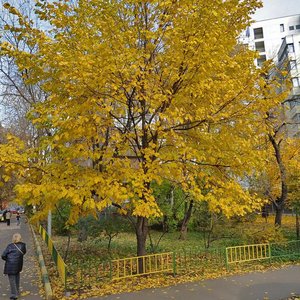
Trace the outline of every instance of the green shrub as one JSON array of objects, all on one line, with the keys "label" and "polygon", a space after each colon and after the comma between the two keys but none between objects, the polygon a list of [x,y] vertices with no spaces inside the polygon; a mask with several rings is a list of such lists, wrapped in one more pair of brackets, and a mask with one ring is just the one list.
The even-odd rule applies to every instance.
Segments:
[{"label": "green shrub", "polygon": [[281,228],[274,226],[274,224],[267,224],[260,227],[262,228],[248,227],[244,232],[244,238],[246,243],[251,244],[272,243],[278,243],[286,241],[286,239],[284,236]]}]

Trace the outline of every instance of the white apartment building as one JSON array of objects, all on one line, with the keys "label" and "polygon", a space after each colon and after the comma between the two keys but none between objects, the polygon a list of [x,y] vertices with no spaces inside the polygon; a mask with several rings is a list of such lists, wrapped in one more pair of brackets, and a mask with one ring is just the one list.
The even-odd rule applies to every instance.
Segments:
[{"label": "white apartment building", "polygon": [[288,123],[288,134],[293,137],[300,137],[300,32],[297,34],[289,35],[284,38],[280,48],[277,55],[277,65],[281,68],[288,70],[291,78],[292,84],[292,89],[287,101],[289,108],[286,112],[286,115]]},{"label": "white apartment building", "polygon": [[260,67],[264,61],[271,59],[276,63],[279,68],[284,68],[289,72],[292,83],[292,90],[287,100],[289,107],[286,114],[288,124],[288,134],[293,137],[300,136],[300,0],[264,0],[264,7],[258,10],[253,17],[255,21],[244,33],[241,38],[243,42],[248,44],[250,48],[259,52],[259,57],[256,61],[256,65]]},{"label": "white apartment building", "polygon": [[[261,57],[257,59],[257,65],[259,66],[265,61],[269,59],[273,59],[277,63],[278,56],[278,52],[285,37],[290,36],[292,37],[300,34],[300,14],[297,15],[272,19],[265,20],[254,22],[247,32],[248,43],[251,48],[258,51]],[[300,5],[300,0],[299,1],[299,7]]]}]

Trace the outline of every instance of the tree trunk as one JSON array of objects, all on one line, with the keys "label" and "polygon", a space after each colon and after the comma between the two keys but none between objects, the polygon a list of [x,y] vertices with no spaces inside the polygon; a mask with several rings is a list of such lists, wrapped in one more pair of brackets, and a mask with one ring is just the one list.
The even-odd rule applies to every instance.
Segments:
[{"label": "tree trunk", "polygon": [[298,241],[299,239],[299,216],[297,211],[296,213],[296,235]]},{"label": "tree trunk", "polygon": [[76,239],[80,242],[86,241],[87,240],[88,234],[87,230],[85,226],[82,226],[79,231],[78,238]]},{"label": "tree trunk", "polygon": [[212,236],[214,224],[213,220],[213,216],[211,213],[210,220],[210,224],[208,232],[207,241],[206,246],[205,244],[205,248],[209,249],[208,248],[210,247],[211,243]]},{"label": "tree trunk", "polygon": [[288,194],[287,179],[286,169],[284,163],[282,159],[280,146],[281,142],[281,139],[278,143],[277,141],[276,143],[275,136],[269,135],[269,140],[270,140],[274,150],[276,159],[279,169],[280,173],[281,189],[281,194],[276,200],[274,204],[275,204],[275,225],[281,226],[282,217],[284,209]]},{"label": "tree trunk", "polygon": [[68,232],[68,235],[67,246],[65,251],[64,260],[66,263],[67,259],[69,252],[71,238],[71,234],[72,233]]},{"label": "tree trunk", "polygon": [[162,226],[163,232],[168,232],[169,228],[168,227],[168,216],[164,215],[163,217]]},{"label": "tree trunk", "polygon": [[267,224],[267,219],[269,215],[268,209],[267,205],[264,205],[262,208],[262,213],[261,211],[262,215],[262,218],[264,218]]},{"label": "tree trunk", "polygon": [[[137,245],[137,256],[141,256],[146,255],[146,242],[148,231],[148,219],[144,217],[137,217],[136,229]],[[143,259],[139,259],[138,268],[138,272],[139,274],[144,273],[145,270],[144,269]]]},{"label": "tree trunk", "polygon": [[280,204],[278,205],[276,205],[275,208],[275,225],[281,226],[282,218],[284,207],[284,205]]},{"label": "tree trunk", "polygon": [[111,244],[113,236],[111,235],[109,235],[108,240],[108,244],[107,249],[109,254],[110,254],[111,248]]},{"label": "tree trunk", "polygon": [[192,214],[193,204],[193,200],[191,200],[188,208],[185,214],[184,218],[182,222],[180,233],[180,235],[179,239],[184,240],[186,239],[187,235],[187,233],[188,223],[190,219]]}]

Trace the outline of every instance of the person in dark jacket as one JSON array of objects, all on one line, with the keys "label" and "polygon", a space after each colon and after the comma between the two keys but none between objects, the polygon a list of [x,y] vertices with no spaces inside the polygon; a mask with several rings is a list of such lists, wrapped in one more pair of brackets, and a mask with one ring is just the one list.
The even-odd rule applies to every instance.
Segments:
[{"label": "person in dark jacket", "polygon": [[20,225],[20,214],[18,211],[16,215],[17,225]]},{"label": "person in dark jacket", "polygon": [[11,294],[10,299],[17,299],[20,293],[20,288],[19,290],[20,282],[20,272],[22,271],[23,263],[23,257],[26,252],[26,244],[21,241],[21,236],[18,232],[13,235],[12,242],[6,248],[2,254],[2,259],[5,260],[4,274],[8,275],[11,290]]}]

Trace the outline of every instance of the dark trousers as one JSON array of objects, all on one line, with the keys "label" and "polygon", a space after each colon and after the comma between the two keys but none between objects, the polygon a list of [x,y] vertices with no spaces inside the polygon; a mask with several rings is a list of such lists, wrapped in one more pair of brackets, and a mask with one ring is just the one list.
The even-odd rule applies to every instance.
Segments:
[{"label": "dark trousers", "polygon": [[5,220],[7,221],[7,226],[10,226],[10,219]]},{"label": "dark trousers", "polygon": [[17,298],[19,295],[19,291],[20,277],[20,273],[12,275],[9,274],[8,276],[11,290],[11,294],[10,298]]}]

